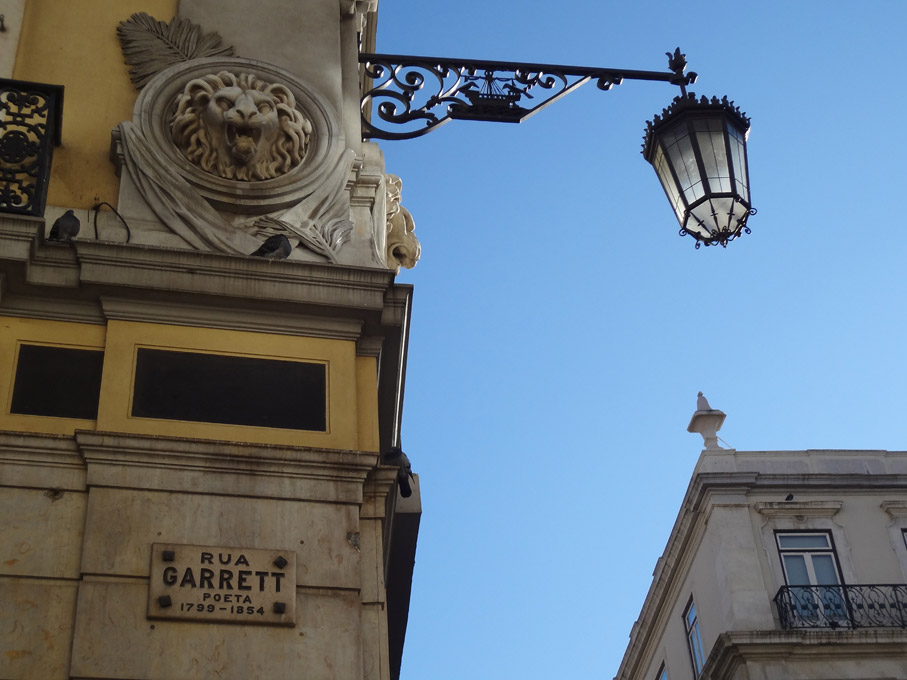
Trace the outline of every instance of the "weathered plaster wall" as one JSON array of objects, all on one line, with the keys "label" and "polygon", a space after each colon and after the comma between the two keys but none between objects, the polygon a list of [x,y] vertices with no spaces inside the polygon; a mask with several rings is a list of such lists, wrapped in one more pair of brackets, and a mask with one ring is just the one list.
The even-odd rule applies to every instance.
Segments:
[{"label": "weathered plaster wall", "polygon": [[130,118],[137,93],[130,81],[116,34],[116,25],[136,12],[144,11],[166,22],[176,13],[177,0],[95,0],[89,4],[67,0],[30,0],[26,5],[13,75],[15,79],[65,86],[63,114],[63,143],[55,151],[47,203],[87,209],[96,203],[95,198],[117,205],[118,185],[113,166],[108,159],[111,129],[119,122]]},{"label": "weathered plaster wall", "polygon": [[25,10],[26,0],[9,0],[3,4],[4,31],[0,32],[0,78],[12,78],[18,44],[21,33],[22,22]]}]

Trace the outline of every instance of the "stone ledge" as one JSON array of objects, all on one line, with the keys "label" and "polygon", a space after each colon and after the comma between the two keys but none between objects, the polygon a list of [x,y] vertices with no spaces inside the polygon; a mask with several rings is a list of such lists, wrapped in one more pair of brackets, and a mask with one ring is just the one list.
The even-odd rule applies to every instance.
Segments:
[{"label": "stone ledge", "polygon": [[75,238],[71,244],[47,243],[44,238],[45,223],[43,219],[0,216],[0,260],[21,264],[18,283],[72,290],[68,296],[82,298],[110,288],[142,289],[226,297],[253,301],[272,300],[277,302],[348,308],[357,312],[371,311],[380,314],[383,309],[385,292],[393,285],[394,273],[389,269],[349,266],[291,260],[279,261],[201,251],[175,249]]},{"label": "stone ledge", "polygon": [[108,319],[138,322],[150,322],[170,325],[197,326],[227,330],[238,330],[356,341],[361,337],[363,320],[295,314],[284,312],[240,308],[235,305],[216,307],[193,305],[151,300],[101,296],[100,301],[104,315]]},{"label": "stone ledge", "polygon": [[[751,662],[781,664],[791,673],[785,677],[800,677],[789,664],[802,662],[810,664],[811,677],[816,677],[816,663],[833,664],[840,677],[866,677],[862,675],[849,675],[840,665],[850,660],[855,668],[865,672],[868,659],[887,661],[899,677],[907,647],[907,631],[896,629],[860,629],[856,630],[822,631],[731,631],[719,635],[700,676],[701,680],[721,680],[734,677],[738,668]],[[873,666],[874,676],[884,677],[879,666]]]},{"label": "stone ledge", "polygon": [[261,445],[155,436],[80,431],[74,436],[86,463],[88,486],[100,486],[267,498],[322,501],[361,504],[363,483],[377,462],[378,454],[349,450],[345,451],[274,445]]},{"label": "stone ledge", "polygon": [[50,489],[70,491],[85,491],[85,464],[72,437],[68,435],[54,435],[4,431],[0,431],[0,478],[3,486],[15,486],[27,488]]},{"label": "stone ledge", "polygon": [[277,261],[205,252],[79,240],[74,242],[81,270],[79,280],[82,285],[122,286],[260,300],[269,300],[379,310],[383,308],[384,292],[393,281],[393,271],[291,261]]}]

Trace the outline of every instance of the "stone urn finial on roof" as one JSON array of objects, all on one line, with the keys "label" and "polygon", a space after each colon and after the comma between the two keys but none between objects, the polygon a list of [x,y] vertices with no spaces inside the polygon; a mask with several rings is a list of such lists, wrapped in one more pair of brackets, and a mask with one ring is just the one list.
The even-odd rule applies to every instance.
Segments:
[{"label": "stone urn finial on roof", "polygon": [[692,433],[698,433],[703,437],[705,450],[719,450],[723,449],[718,444],[717,431],[719,431],[727,415],[720,410],[712,409],[703,393],[698,392],[697,409],[693,415],[687,429]]}]

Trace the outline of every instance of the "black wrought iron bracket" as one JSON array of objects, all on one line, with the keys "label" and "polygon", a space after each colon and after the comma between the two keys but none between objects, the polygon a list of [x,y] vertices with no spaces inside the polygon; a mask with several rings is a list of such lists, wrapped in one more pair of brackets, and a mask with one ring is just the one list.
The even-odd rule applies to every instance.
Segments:
[{"label": "black wrought iron bracket", "polygon": [[696,82],[697,73],[685,73],[687,59],[678,49],[668,54],[670,72],[491,61],[482,61],[427,57],[363,53],[358,56],[371,87],[363,94],[361,102],[363,137],[389,140],[410,139],[421,136],[454,119],[519,123],[591,80],[595,80],[598,88],[606,91],[626,80],[662,81],[679,86],[684,94],[686,86]]}]

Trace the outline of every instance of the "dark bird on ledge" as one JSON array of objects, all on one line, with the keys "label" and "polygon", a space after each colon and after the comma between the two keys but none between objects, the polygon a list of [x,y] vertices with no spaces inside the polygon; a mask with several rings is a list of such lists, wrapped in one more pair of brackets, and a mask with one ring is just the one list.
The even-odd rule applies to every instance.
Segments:
[{"label": "dark bird on ledge", "polygon": [[254,252],[250,256],[269,258],[267,259],[284,259],[288,257],[292,251],[292,247],[289,240],[285,235],[279,234],[270,237]]},{"label": "dark bird on ledge", "polygon": [[793,501],[794,497],[795,496],[791,493],[790,492],[784,500],[788,502]]},{"label": "dark bird on ledge", "polygon": [[397,480],[402,498],[409,498],[412,494],[411,480],[414,481],[410,461],[400,447],[394,447],[382,456],[384,464],[398,467]]},{"label": "dark bird on ledge", "polygon": [[52,226],[48,240],[67,242],[78,235],[80,231],[80,222],[79,218],[75,216],[73,210],[67,210],[64,214],[57,219]]}]

